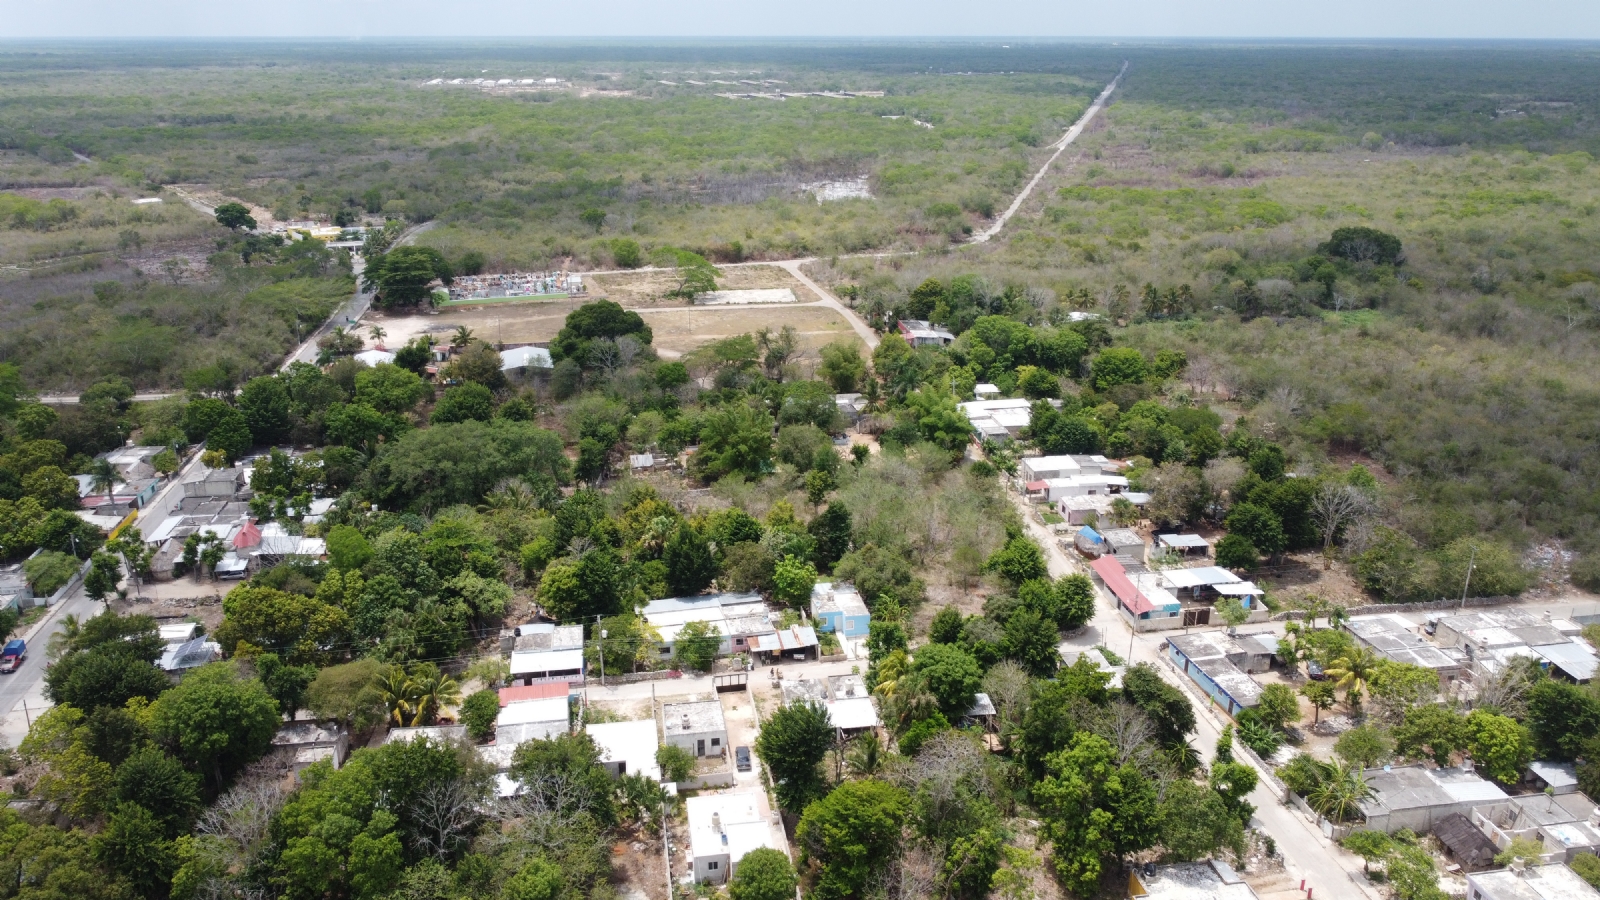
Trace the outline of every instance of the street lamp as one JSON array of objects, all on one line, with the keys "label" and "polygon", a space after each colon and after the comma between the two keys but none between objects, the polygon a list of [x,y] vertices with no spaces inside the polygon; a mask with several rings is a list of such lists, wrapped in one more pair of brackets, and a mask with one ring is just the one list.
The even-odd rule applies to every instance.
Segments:
[{"label": "street lamp", "polygon": [[600,633],[599,655],[600,659],[601,677],[602,686],[605,686],[605,678],[604,655],[603,641],[608,635],[608,630],[602,629]]}]

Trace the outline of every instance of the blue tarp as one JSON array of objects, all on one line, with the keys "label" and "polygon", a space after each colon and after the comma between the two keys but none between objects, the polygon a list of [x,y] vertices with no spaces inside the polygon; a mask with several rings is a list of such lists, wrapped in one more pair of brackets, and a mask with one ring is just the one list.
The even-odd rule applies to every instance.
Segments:
[{"label": "blue tarp", "polygon": [[1077,535],[1084,537],[1095,543],[1104,543],[1103,537],[1090,526],[1084,526]]}]

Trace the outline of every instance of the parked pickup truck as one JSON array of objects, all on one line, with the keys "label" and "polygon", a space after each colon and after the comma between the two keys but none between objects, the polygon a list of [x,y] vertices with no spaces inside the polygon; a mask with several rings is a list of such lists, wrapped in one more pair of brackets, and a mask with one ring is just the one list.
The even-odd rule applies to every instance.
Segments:
[{"label": "parked pickup truck", "polygon": [[8,674],[17,670],[26,657],[26,642],[22,639],[14,639],[7,642],[0,651],[0,674]]}]

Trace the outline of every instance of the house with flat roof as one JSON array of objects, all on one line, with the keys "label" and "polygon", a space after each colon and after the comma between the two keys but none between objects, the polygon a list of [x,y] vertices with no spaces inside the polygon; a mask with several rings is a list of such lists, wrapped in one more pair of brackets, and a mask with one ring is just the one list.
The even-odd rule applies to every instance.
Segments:
[{"label": "house with flat roof", "polygon": [[1494,871],[1467,874],[1467,900],[1600,900],[1600,893],[1565,864],[1534,866],[1515,865],[1511,868]]},{"label": "house with flat roof", "polygon": [[1225,596],[1237,597],[1246,609],[1255,608],[1265,592],[1253,583],[1242,579],[1227,569],[1216,566],[1165,569],[1160,573],[1166,585],[1181,602],[1213,604]]},{"label": "house with flat roof", "polygon": [[1509,797],[1498,786],[1482,778],[1468,767],[1434,769],[1416,764],[1369,769],[1363,774],[1373,796],[1359,804],[1369,829],[1391,833],[1406,827],[1417,833],[1430,832],[1436,823],[1455,812],[1472,817],[1473,808],[1505,802]]},{"label": "house with flat roof", "polygon": [[1466,672],[1466,655],[1459,647],[1438,647],[1421,634],[1421,628],[1403,616],[1391,613],[1350,617],[1342,626],[1354,639],[1356,643],[1390,660],[1429,668],[1438,674],[1443,685],[1464,676]]},{"label": "house with flat roof", "polygon": [[1469,818],[1499,850],[1507,850],[1515,839],[1522,838],[1543,844],[1543,861],[1569,862],[1580,853],[1600,854],[1600,809],[1582,793],[1573,792],[1559,795],[1536,794],[1515,796],[1503,801],[1481,805],[1472,809]]},{"label": "house with flat roof", "polygon": [[657,724],[653,719],[619,722],[595,723],[584,726],[585,730],[594,741],[601,753],[601,763],[615,778],[627,774],[642,774],[654,781],[660,781],[662,774],[656,760],[656,753],[660,745]]},{"label": "house with flat roof", "polygon": [[385,736],[384,743],[406,742],[425,739],[438,743],[452,743],[467,740],[465,725],[436,725],[434,726],[422,726],[390,728]]},{"label": "house with flat roof", "polygon": [[[1002,399],[969,401],[957,404],[959,408],[967,418],[980,440],[985,439],[1003,442],[1020,436],[1021,431],[1026,428],[1031,420],[1031,402],[1025,398]],[[1050,404],[1060,407],[1061,401],[1051,399]]]},{"label": "house with flat roof", "polygon": [[1441,647],[1457,647],[1465,653],[1473,676],[1493,676],[1519,657],[1536,659],[1550,676],[1578,683],[1588,683],[1600,668],[1600,657],[1590,645],[1579,639],[1581,627],[1569,620],[1539,617],[1518,609],[1495,609],[1445,616],[1429,620],[1436,640]]},{"label": "house with flat roof", "polygon": [[819,582],[812,588],[811,611],[817,632],[838,634],[841,639],[864,638],[868,635],[871,616],[863,598],[853,585],[836,582]]},{"label": "house with flat roof", "polygon": [[1130,871],[1128,886],[1129,896],[1143,900],[1257,900],[1258,896],[1242,877],[1223,861],[1214,859],[1200,862],[1159,865],[1147,864]]},{"label": "house with flat roof", "polygon": [[1172,662],[1204,691],[1228,716],[1236,716],[1245,709],[1258,705],[1262,688],[1249,674],[1270,668],[1272,654],[1260,642],[1251,640],[1249,635],[1231,636],[1218,632],[1201,632],[1196,634],[1174,635],[1168,639],[1168,655]]},{"label": "house with flat roof", "polygon": [[293,771],[296,775],[316,762],[327,760],[334,769],[339,769],[349,754],[349,732],[343,725],[336,723],[302,722],[291,722],[281,726],[270,742],[274,749],[281,748],[293,754]]},{"label": "house with flat roof", "polygon": [[785,849],[775,838],[773,825],[762,812],[761,798],[754,790],[694,796],[684,801],[689,830],[691,866],[694,882],[702,884],[724,884],[735,874],[740,861],[751,851],[760,848]]},{"label": "house with flat roof", "polygon": [[697,757],[722,756],[727,751],[728,733],[720,699],[712,700],[664,703],[661,708],[663,740],[689,752]]},{"label": "house with flat roof", "polygon": [[502,706],[496,721],[495,731],[496,743],[507,743],[518,744],[530,740],[547,740],[569,732],[571,716],[569,699],[565,696],[513,701]]}]

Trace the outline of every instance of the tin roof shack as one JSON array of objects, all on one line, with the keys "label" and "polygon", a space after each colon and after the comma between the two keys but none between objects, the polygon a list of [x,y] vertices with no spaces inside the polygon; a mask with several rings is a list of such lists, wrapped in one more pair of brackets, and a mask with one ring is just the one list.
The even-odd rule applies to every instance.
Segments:
[{"label": "tin roof shack", "polygon": [[179,678],[188,671],[222,658],[222,649],[220,644],[201,636],[186,641],[167,644],[156,663],[157,667],[175,678]]},{"label": "tin roof shack", "polygon": [[1245,609],[1262,611],[1264,619],[1265,612],[1258,599],[1266,593],[1252,582],[1243,580],[1227,569],[1215,566],[1168,569],[1161,570],[1164,585],[1183,603],[1213,605],[1222,598],[1231,596],[1239,599]]},{"label": "tin roof shack", "polygon": [[1235,716],[1244,709],[1257,706],[1262,688],[1248,673],[1270,669],[1272,654],[1261,642],[1251,640],[1249,635],[1233,637],[1217,632],[1204,632],[1188,635],[1174,635],[1168,639],[1168,654],[1173,663],[1188,676],[1230,716]]},{"label": "tin roof shack", "polygon": [[597,723],[585,726],[585,730],[600,749],[601,764],[615,777],[627,774],[642,774],[653,781],[661,781],[662,774],[656,760],[656,753],[660,745],[656,722],[652,719],[619,722]]},{"label": "tin roof shack", "polygon": [[337,770],[341,767],[349,752],[349,732],[343,725],[336,723],[292,722],[281,726],[271,741],[273,748],[284,748],[293,753],[293,772],[297,775],[314,763],[326,760]]},{"label": "tin roof shack", "polygon": [[851,738],[865,732],[877,729],[881,723],[875,704],[862,676],[853,674],[829,676],[828,682],[827,697],[824,702],[832,722],[841,740]]},{"label": "tin roof shack", "polygon": [[693,878],[696,883],[722,884],[734,875],[740,862],[750,851],[761,848],[772,848],[782,852],[786,849],[774,840],[773,828],[761,811],[760,797],[754,790],[690,797],[684,802],[690,835],[690,850]]},{"label": "tin roof shack", "polygon": [[751,651],[754,638],[774,632],[766,604],[758,593],[720,593],[653,600],[644,607],[642,614],[660,636],[659,653],[664,660],[674,654],[676,636],[683,626],[691,622],[703,622],[714,627],[722,639],[717,651],[720,656]]},{"label": "tin roof shack", "polygon": [[1600,893],[1566,865],[1557,864],[1529,867],[1519,866],[1496,871],[1467,874],[1467,900],[1600,900]]},{"label": "tin roof shack", "polygon": [[1115,556],[1107,554],[1093,560],[1090,568],[1117,600],[1118,607],[1127,621],[1138,631],[1175,629],[1183,626],[1182,607],[1178,600],[1160,584],[1159,576],[1146,572],[1131,576],[1122,563]]},{"label": "tin roof shack", "polygon": [[1129,875],[1128,888],[1130,897],[1146,900],[1257,900],[1258,894],[1229,866],[1220,860],[1157,866],[1148,864],[1134,869]]},{"label": "tin roof shack", "polygon": [[1600,668],[1600,658],[1588,644],[1578,639],[1581,628],[1568,620],[1544,619],[1522,611],[1506,609],[1481,611],[1441,617],[1431,622],[1436,640],[1442,647],[1458,647],[1465,653],[1474,677],[1495,675],[1514,658],[1519,656],[1536,658],[1550,675],[1579,683],[1588,683]]},{"label": "tin roof shack", "polygon": [[1467,817],[1460,813],[1452,813],[1436,822],[1432,832],[1449,854],[1464,870],[1490,868],[1500,849]]},{"label": "tin roof shack", "polygon": [[953,342],[955,337],[952,333],[925,320],[899,320],[897,324],[898,330],[906,341],[914,347],[931,346],[947,346]]},{"label": "tin roof shack", "polygon": [[818,658],[820,654],[820,643],[815,630],[812,626],[792,625],[786,628],[752,638],[748,644],[751,652],[765,654],[769,659],[776,660],[786,657],[797,660]]},{"label": "tin roof shack", "polygon": [[1600,809],[1580,792],[1560,795],[1522,795],[1497,803],[1480,805],[1471,809],[1470,820],[1501,850],[1508,849],[1515,838],[1525,838],[1541,842],[1545,849],[1544,860],[1569,861],[1578,854],[1600,852]]},{"label": "tin roof shack", "polygon": [[1530,763],[1524,779],[1542,792],[1546,790],[1558,795],[1578,792],[1578,781],[1574,763],[1570,762],[1544,761],[1536,760]]},{"label": "tin roof shack", "polygon": [[812,590],[811,611],[817,632],[836,633],[843,639],[866,638],[870,624],[870,612],[860,594],[853,585],[830,582],[818,582]]},{"label": "tin roof shack", "polygon": [[1365,778],[1373,796],[1359,805],[1370,829],[1391,833],[1406,827],[1417,833],[1429,832],[1435,823],[1453,813],[1470,814],[1475,807],[1506,801],[1507,796],[1500,788],[1466,768],[1428,769],[1418,764],[1365,770]]},{"label": "tin roof shack", "polygon": [[1390,660],[1420,666],[1434,670],[1439,676],[1443,685],[1465,676],[1466,658],[1464,651],[1454,647],[1444,648],[1437,647],[1420,634],[1420,628],[1404,617],[1397,614],[1379,614],[1352,617],[1344,622],[1344,627],[1357,643]]},{"label": "tin roof shack", "polygon": [[550,623],[534,623],[520,626],[511,631],[510,676],[512,682],[528,685],[541,681],[561,681],[582,683],[584,679],[583,630],[581,625],[557,625]]},{"label": "tin roof shack", "polygon": [[667,743],[675,745],[699,757],[724,755],[728,741],[728,732],[720,700],[712,700],[666,703],[661,707],[663,740]]},{"label": "tin roof shack", "polygon": [[1210,558],[1212,551],[1211,545],[1201,536],[1194,534],[1158,534],[1156,544],[1159,550],[1187,558],[1191,557]]},{"label": "tin roof shack", "polygon": [[570,705],[568,697],[560,696],[531,700],[522,700],[510,702],[501,707],[496,722],[495,739],[497,744],[518,744],[530,740],[547,740],[570,732]]}]

